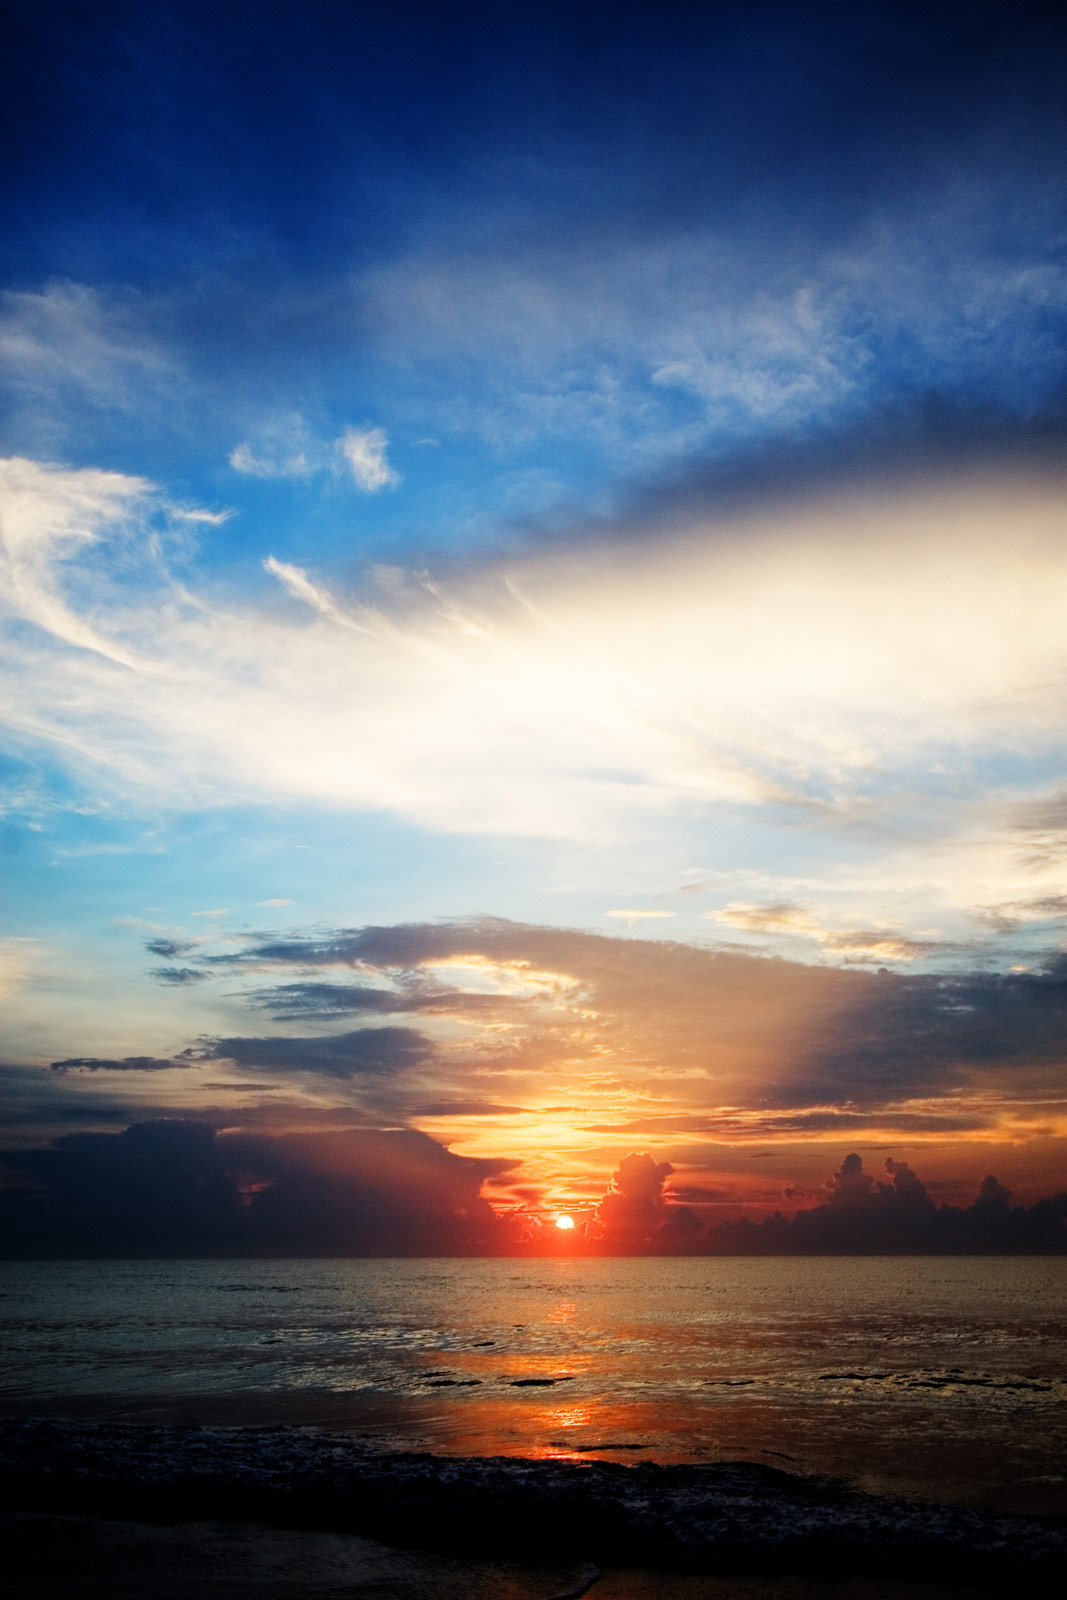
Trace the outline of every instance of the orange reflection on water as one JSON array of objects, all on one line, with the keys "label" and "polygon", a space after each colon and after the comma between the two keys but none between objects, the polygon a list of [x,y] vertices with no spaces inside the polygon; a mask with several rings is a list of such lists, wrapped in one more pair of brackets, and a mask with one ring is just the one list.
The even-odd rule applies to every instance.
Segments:
[{"label": "orange reflection on water", "polygon": [[559,1408],[547,1411],[544,1415],[544,1425],[554,1429],[562,1429],[584,1427],[589,1425],[592,1417],[592,1413],[589,1408],[580,1406],[565,1408]]}]

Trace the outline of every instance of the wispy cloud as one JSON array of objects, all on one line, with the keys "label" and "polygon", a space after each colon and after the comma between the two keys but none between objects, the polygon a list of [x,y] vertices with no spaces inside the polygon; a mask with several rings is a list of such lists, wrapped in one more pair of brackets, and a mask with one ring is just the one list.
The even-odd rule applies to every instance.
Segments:
[{"label": "wispy cloud", "polygon": [[36,291],[5,291],[0,297],[0,350],[8,383],[17,385],[32,404],[35,397],[52,400],[61,392],[79,394],[93,403],[125,411],[143,402],[147,393],[157,394],[167,379],[175,377],[174,363],[146,327],[148,306],[132,292],[109,297],[90,285],[58,280]]},{"label": "wispy cloud", "polygon": [[825,926],[804,906],[789,902],[773,902],[762,904],[731,902],[720,910],[704,913],[707,918],[720,921],[748,932],[799,936],[812,941],[843,960],[883,961],[887,960],[910,962],[925,956],[948,953],[937,940],[908,938],[892,928],[835,928]]},{"label": "wispy cloud", "polygon": [[294,414],[264,424],[254,439],[240,442],[229,452],[229,464],[237,473],[262,479],[309,478],[322,472],[345,473],[362,492],[373,493],[398,485],[400,478],[387,461],[388,438],[381,427],[361,430],[351,426],[330,442],[315,438],[302,416]]},{"label": "wispy cloud", "polygon": [[[685,529],[646,552],[600,544],[468,572],[446,584],[425,578],[364,603],[285,562],[266,563],[298,604],[291,614],[181,589],[160,572],[153,520],[161,501],[140,478],[12,461],[3,466],[3,595],[10,614],[6,717],[21,735],[48,743],[96,789],[133,803],[212,804],[264,798],[381,809],[436,830],[575,840],[617,838],[675,817],[759,815],[765,827],[798,826],[833,849],[865,852],[869,876],[914,884],[943,881],[961,908],[1046,901],[1060,889],[1055,842],[1064,825],[1041,779],[1064,747],[1067,579],[1057,488],[1016,479],[838,501]],[[838,956],[893,940],[900,955],[935,918],[921,908],[904,923],[852,909],[840,926],[805,895],[813,920],[806,933]],[[156,584],[132,593],[125,578],[139,545],[152,552]]]},{"label": "wispy cloud", "polygon": [[[1050,247],[1048,185],[1016,170],[987,185],[958,170],[924,174],[917,191],[806,239],[782,236],[769,254],[765,234],[708,228],[706,218],[658,229],[652,242],[626,234],[605,253],[600,236],[518,248],[505,232],[497,250],[439,243],[436,252],[400,257],[366,275],[358,287],[361,308],[379,343],[393,358],[432,354],[447,372],[461,361],[469,380],[459,401],[464,424],[498,443],[583,434],[616,461],[651,466],[797,430],[811,434],[904,396],[956,396],[965,404],[1031,408],[1037,395],[1054,404],[1061,380],[1048,327],[1067,316],[1067,274]],[[1015,224],[1010,244],[1003,239],[1003,209],[1008,194]]]}]

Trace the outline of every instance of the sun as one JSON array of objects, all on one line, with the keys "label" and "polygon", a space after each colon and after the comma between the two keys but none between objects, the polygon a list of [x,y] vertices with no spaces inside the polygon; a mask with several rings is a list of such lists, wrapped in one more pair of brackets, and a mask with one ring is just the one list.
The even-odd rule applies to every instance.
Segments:
[{"label": "sun", "polygon": [[575,1226],[574,1219],[570,1216],[566,1214],[561,1214],[555,1218],[555,1224],[558,1229],[566,1231],[573,1230]]}]

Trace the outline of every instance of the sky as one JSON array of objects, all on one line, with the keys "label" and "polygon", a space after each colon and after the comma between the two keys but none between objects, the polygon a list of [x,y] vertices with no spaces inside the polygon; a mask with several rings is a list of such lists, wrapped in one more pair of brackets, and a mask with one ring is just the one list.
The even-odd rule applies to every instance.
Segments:
[{"label": "sky", "polygon": [[896,1204],[917,1171],[932,1203],[966,1209],[991,1174],[1026,1208],[1067,1187],[1067,222],[1067,27],[1058,6],[1022,3],[466,4],[6,2],[0,321],[0,555],[4,1180],[16,1235],[51,1205],[54,1244],[80,1207],[100,1214],[77,1248],[102,1249],[156,1171],[145,1250],[221,1239],[229,1225],[181,1209],[204,1173],[261,1226],[262,1249],[558,1248],[556,1216],[575,1218],[574,1248],[642,1248],[803,1209]]}]

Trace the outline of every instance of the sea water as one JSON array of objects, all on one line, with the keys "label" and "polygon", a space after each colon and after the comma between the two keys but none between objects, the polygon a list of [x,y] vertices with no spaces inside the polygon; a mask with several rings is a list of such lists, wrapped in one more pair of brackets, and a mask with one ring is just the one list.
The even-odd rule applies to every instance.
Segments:
[{"label": "sea water", "polygon": [[35,1262],[6,1264],[0,1296],[0,1406],[9,1413],[168,1423],[313,1426],[350,1430],[374,1446],[458,1454],[701,1462],[736,1458],[850,1478],[864,1488],[1010,1509],[1067,1512],[1067,1258],[668,1259]]}]

